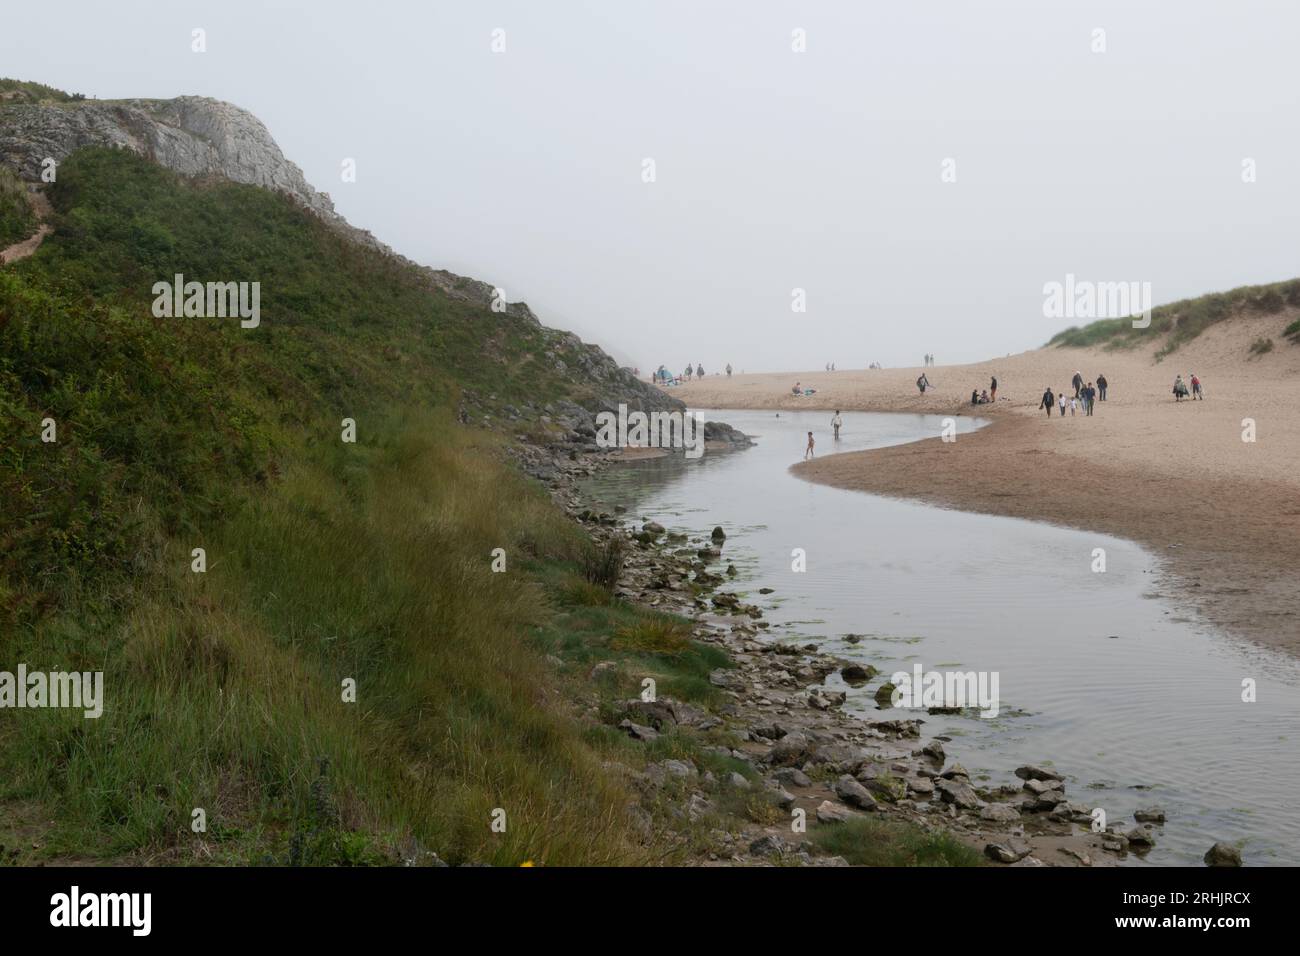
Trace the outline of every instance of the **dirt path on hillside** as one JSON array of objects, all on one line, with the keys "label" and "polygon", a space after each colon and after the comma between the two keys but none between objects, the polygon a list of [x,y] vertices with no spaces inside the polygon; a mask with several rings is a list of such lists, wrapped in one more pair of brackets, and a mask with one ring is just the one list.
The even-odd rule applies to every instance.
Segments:
[{"label": "dirt path on hillside", "polygon": [[46,237],[54,231],[47,221],[54,213],[47,197],[42,192],[28,192],[28,201],[36,215],[40,225],[33,235],[0,251],[0,266],[19,261],[32,255],[40,246]]}]

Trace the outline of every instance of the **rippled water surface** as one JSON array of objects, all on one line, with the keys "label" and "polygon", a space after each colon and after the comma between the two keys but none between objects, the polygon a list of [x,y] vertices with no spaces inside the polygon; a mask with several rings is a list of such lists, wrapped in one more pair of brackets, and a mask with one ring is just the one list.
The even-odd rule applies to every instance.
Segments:
[{"label": "rippled water surface", "polygon": [[[1022,762],[1050,763],[1066,776],[1069,799],[1105,809],[1109,822],[1131,822],[1135,808],[1158,804],[1169,815],[1154,850],[1131,864],[1195,864],[1214,841],[1240,842],[1248,865],[1300,864],[1300,663],[1234,640],[1194,620],[1192,612],[1161,595],[1155,558],[1126,540],[1015,519],[969,514],[816,485],[791,476],[787,467],[802,457],[807,430],[815,430],[820,454],[901,443],[939,434],[940,417],[847,413],[840,444],[832,444],[828,412],[705,411],[755,437],[758,446],[741,452],[647,461],[612,469],[587,485],[594,498],[696,535],[720,523],[728,535],[723,556],[741,571],[736,587],[764,609],[774,639],[806,634],[837,655],[874,664],[886,673],[914,667],[998,672],[1002,712],[997,718],[927,715],[923,735],[953,734],[947,751],[977,776],[1002,784]],[[851,710],[876,714],[873,683],[848,693]],[[1256,681],[1257,703],[1242,703],[1242,680]],[[807,572],[790,570],[794,548],[806,551]],[[1106,571],[1092,572],[1095,548],[1105,549]],[[971,421],[958,418],[959,441],[970,440]],[[849,632],[863,636],[856,645],[843,639]]]}]

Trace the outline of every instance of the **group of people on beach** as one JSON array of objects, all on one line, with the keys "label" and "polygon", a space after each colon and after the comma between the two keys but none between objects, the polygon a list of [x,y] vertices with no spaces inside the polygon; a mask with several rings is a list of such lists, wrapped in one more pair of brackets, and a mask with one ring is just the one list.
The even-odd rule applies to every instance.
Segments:
[{"label": "group of people on beach", "polygon": [[1058,409],[1061,417],[1065,416],[1067,408],[1073,417],[1081,408],[1086,416],[1093,416],[1096,400],[1105,401],[1108,384],[1104,374],[1099,375],[1095,384],[1091,381],[1085,382],[1080,371],[1076,370],[1071,382],[1074,394],[1068,398],[1064,392],[1056,393],[1047,385],[1039,405],[1050,418],[1053,408]]},{"label": "group of people on beach", "polygon": [[[702,380],[705,374],[702,364],[696,363],[693,367],[689,362],[681,376],[674,376],[662,363],[652,376],[653,384],[678,384],[691,381],[692,377]],[[733,369],[729,362],[725,368],[726,377],[731,377]]]},{"label": "group of people on beach", "polygon": [[971,405],[990,404],[996,401],[996,395],[998,384],[997,379],[994,375],[991,379],[989,388],[981,391],[973,389],[971,395]]},{"label": "group of people on beach", "polygon": [[[1178,373],[1173,386],[1173,392],[1176,402],[1180,402],[1184,398],[1189,397],[1188,385],[1183,380],[1182,376]],[[1188,372],[1191,386],[1190,396],[1191,400],[1203,400],[1204,396],[1201,382],[1195,373]]]},{"label": "group of people on beach", "polygon": [[[840,410],[836,410],[831,421],[834,441],[838,442],[840,439],[840,431],[843,424]],[[815,442],[814,433],[810,430],[807,434],[807,442],[804,459],[805,461],[814,457]]]}]

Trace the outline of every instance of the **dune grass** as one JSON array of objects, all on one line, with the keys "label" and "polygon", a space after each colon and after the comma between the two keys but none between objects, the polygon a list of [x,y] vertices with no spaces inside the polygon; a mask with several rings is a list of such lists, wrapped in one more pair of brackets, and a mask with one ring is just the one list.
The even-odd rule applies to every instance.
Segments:
[{"label": "dune grass", "polygon": [[1072,327],[1056,334],[1048,341],[1047,346],[1070,347],[1100,347],[1110,351],[1155,346],[1156,359],[1166,357],[1213,325],[1234,315],[1243,313],[1269,315],[1276,314],[1289,307],[1300,307],[1300,278],[1266,285],[1250,286],[1178,301],[1153,308],[1148,328],[1134,329],[1131,318],[1102,319],[1081,327]]}]

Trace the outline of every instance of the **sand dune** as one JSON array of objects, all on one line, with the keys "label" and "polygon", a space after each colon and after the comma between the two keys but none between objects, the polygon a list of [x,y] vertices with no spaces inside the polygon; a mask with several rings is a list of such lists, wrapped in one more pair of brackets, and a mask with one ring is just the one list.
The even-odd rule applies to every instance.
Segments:
[{"label": "sand dune", "polygon": [[[970,510],[1013,515],[1121,535],[1144,543],[1164,559],[1168,585],[1213,623],[1235,633],[1300,655],[1300,418],[1293,395],[1300,378],[1300,346],[1288,344],[1280,333],[1299,313],[1292,311],[1267,317],[1241,316],[1219,324],[1157,363],[1151,349],[1123,352],[1051,347],[975,364],[924,369],[934,387],[922,398],[914,384],[921,368],[710,377],[670,391],[695,407],[827,409],[828,425],[818,447],[829,449],[829,409],[977,414],[995,420],[989,427],[953,443],[930,440],[896,448],[834,456],[795,466],[796,473],[815,481]],[[1076,368],[1090,381],[1103,371],[1110,384],[1108,402],[1098,404],[1094,417],[1046,415],[1037,407],[1045,385],[1070,394],[1069,381]],[[1171,391],[1174,375],[1195,372],[1205,385],[1206,401],[1175,403]],[[970,406],[971,389],[986,389],[993,374],[1000,381],[996,406]],[[1249,345],[1259,338],[1272,338],[1273,352],[1253,357]],[[795,381],[818,390],[814,397],[796,398],[789,392]],[[1243,441],[1243,419],[1254,420],[1256,441]],[[791,448],[791,463],[799,462],[803,449]]]}]

